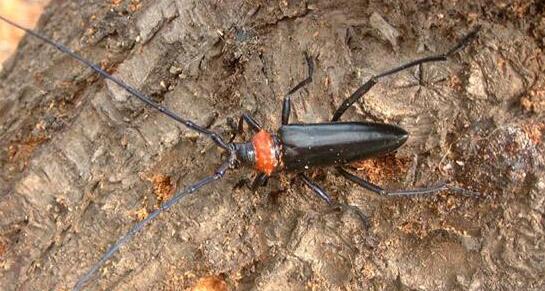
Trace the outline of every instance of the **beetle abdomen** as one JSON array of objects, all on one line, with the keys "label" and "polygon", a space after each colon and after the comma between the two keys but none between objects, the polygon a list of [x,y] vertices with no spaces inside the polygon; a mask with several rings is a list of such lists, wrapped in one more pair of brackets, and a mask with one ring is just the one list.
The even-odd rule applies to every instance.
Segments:
[{"label": "beetle abdomen", "polygon": [[400,127],[388,124],[364,122],[336,122],[332,123],[298,124],[283,125],[279,130],[278,134],[282,144],[282,159],[285,169],[297,171],[314,167],[340,165],[393,151],[401,146],[407,139],[408,133]]}]

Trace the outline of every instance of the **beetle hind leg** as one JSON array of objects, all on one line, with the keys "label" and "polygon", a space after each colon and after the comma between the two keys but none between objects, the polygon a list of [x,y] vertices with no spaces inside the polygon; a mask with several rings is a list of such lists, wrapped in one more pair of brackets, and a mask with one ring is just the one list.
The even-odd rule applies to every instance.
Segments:
[{"label": "beetle hind leg", "polygon": [[[391,196],[413,196],[418,195],[435,194],[447,190],[454,190],[453,188],[445,183],[441,183],[431,187],[405,190],[388,191],[349,172],[341,167],[336,167],[337,171],[345,178],[350,181],[368,190],[380,195]],[[457,187],[456,190],[460,190]]]},{"label": "beetle hind leg", "polygon": [[445,61],[456,52],[462,49],[472,41],[476,36],[480,28],[479,25],[466,35],[453,47],[445,53],[430,56],[418,59],[398,66],[376,75],[372,77],[360,87],[350,96],[342,102],[335,112],[332,118],[332,121],[338,121],[345,111],[366,94],[373,86],[379,82],[379,80],[387,76],[392,75],[401,71],[415,66],[419,66],[425,63],[443,61]]}]

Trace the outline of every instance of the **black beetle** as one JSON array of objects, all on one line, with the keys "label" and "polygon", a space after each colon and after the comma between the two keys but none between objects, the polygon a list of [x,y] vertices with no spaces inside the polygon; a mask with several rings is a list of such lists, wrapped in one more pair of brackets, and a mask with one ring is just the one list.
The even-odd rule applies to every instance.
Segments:
[{"label": "black beetle", "polygon": [[[419,59],[402,65],[372,77],[343,102],[335,112],[330,123],[290,124],[289,120],[291,100],[290,96],[298,90],[312,81],[314,66],[312,59],[305,54],[309,72],[309,76],[288,92],[283,101],[282,118],[282,125],[276,134],[267,133],[249,114],[241,114],[235,133],[228,143],[219,135],[180,116],[152,100],[147,96],[108,73],[98,66],[85,59],[66,47],[0,16],[0,19],[55,47],[89,67],[106,79],[109,79],[145,103],[171,118],[183,124],[188,128],[209,137],[217,145],[228,152],[228,157],[213,174],[178,192],[143,220],[136,224],[110,248],[92,268],[79,279],[74,288],[80,290],[93,274],[123,245],[128,241],[150,221],[179,201],[183,197],[224,176],[227,170],[242,164],[252,167],[259,172],[252,184],[252,188],[265,184],[272,174],[281,171],[292,171],[323,200],[331,205],[332,199],[321,187],[307,177],[303,172],[311,168],[318,167],[335,166],[341,175],[353,182],[373,192],[386,195],[413,195],[433,193],[447,189],[462,190],[445,183],[428,188],[397,191],[388,191],[346,171],[341,165],[391,152],[403,145],[409,134],[399,126],[389,124],[366,122],[338,122],[345,111],[373,87],[380,79],[411,67],[430,62],[443,61],[469,43],[477,34],[479,27],[475,28],[465,36],[451,49],[445,53]],[[256,132],[250,142],[233,143],[236,133],[242,132],[244,121]]]}]

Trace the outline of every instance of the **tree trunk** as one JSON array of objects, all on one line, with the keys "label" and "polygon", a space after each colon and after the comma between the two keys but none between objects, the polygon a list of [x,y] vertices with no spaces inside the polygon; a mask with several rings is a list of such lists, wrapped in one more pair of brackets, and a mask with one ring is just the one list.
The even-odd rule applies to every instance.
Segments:
[{"label": "tree trunk", "polygon": [[[223,179],[195,193],[153,221],[104,266],[87,287],[108,290],[184,289],[211,275],[233,289],[267,289],[271,290],[400,288],[423,289],[541,289],[545,287],[544,205],[545,201],[544,98],[543,7],[533,3],[506,5],[466,2],[426,3],[369,1],[197,1],[180,0],[124,1],[52,1],[35,30],[68,46],[177,113],[229,138],[228,120],[248,111],[270,131],[279,127],[282,96],[307,75],[304,52],[316,61],[313,82],[293,95],[293,122],[323,122],[329,120],[338,105],[371,76],[413,59],[446,51],[477,23],[483,25],[477,40],[445,62],[426,64],[381,80],[342,120],[368,120],[398,124],[412,133],[408,143],[394,155],[350,165],[351,171],[389,189],[419,187],[447,180],[479,194],[467,197],[452,191],[421,198],[384,198],[349,183],[328,168],[308,172],[310,176],[344,206],[328,207],[290,174],[280,175],[254,193],[244,186],[253,173],[245,169],[230,170]],[[150,108],[74,60],[28,35],[0,74],[0,218],[0,285],[6,290],[61,290],[70,288],[122,234],[176,191],[212,173],[225,157],[211,142]]]}]

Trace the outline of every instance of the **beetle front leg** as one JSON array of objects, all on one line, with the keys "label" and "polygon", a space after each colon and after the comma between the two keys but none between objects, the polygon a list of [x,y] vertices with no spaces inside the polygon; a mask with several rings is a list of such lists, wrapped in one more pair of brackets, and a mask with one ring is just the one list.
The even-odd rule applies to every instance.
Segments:
[{"label": "beetle front leg", "polygon": [[314,70],[314,64],[312,59],[305,51],[305,59],[307,63],[308,69],[308,77],[299,83],[288,92],[284,98],[283,102],[282,113],[282,125],[287,125],[289,122],[289,118],[291,110],[291,95],[301,88],[312,82],[312,78]]},{"label": "beetle front leg", "polygon": [[238,134],[240,134],[244,132],[244,122],[246,122],[253,131],[256,132],[260,131],[262,128],[261,126],[253,117],[246,113],[244,113],[240,116],[237,127],[234,134],[233,135],[229,141],[229,143],[232,143]]}]

